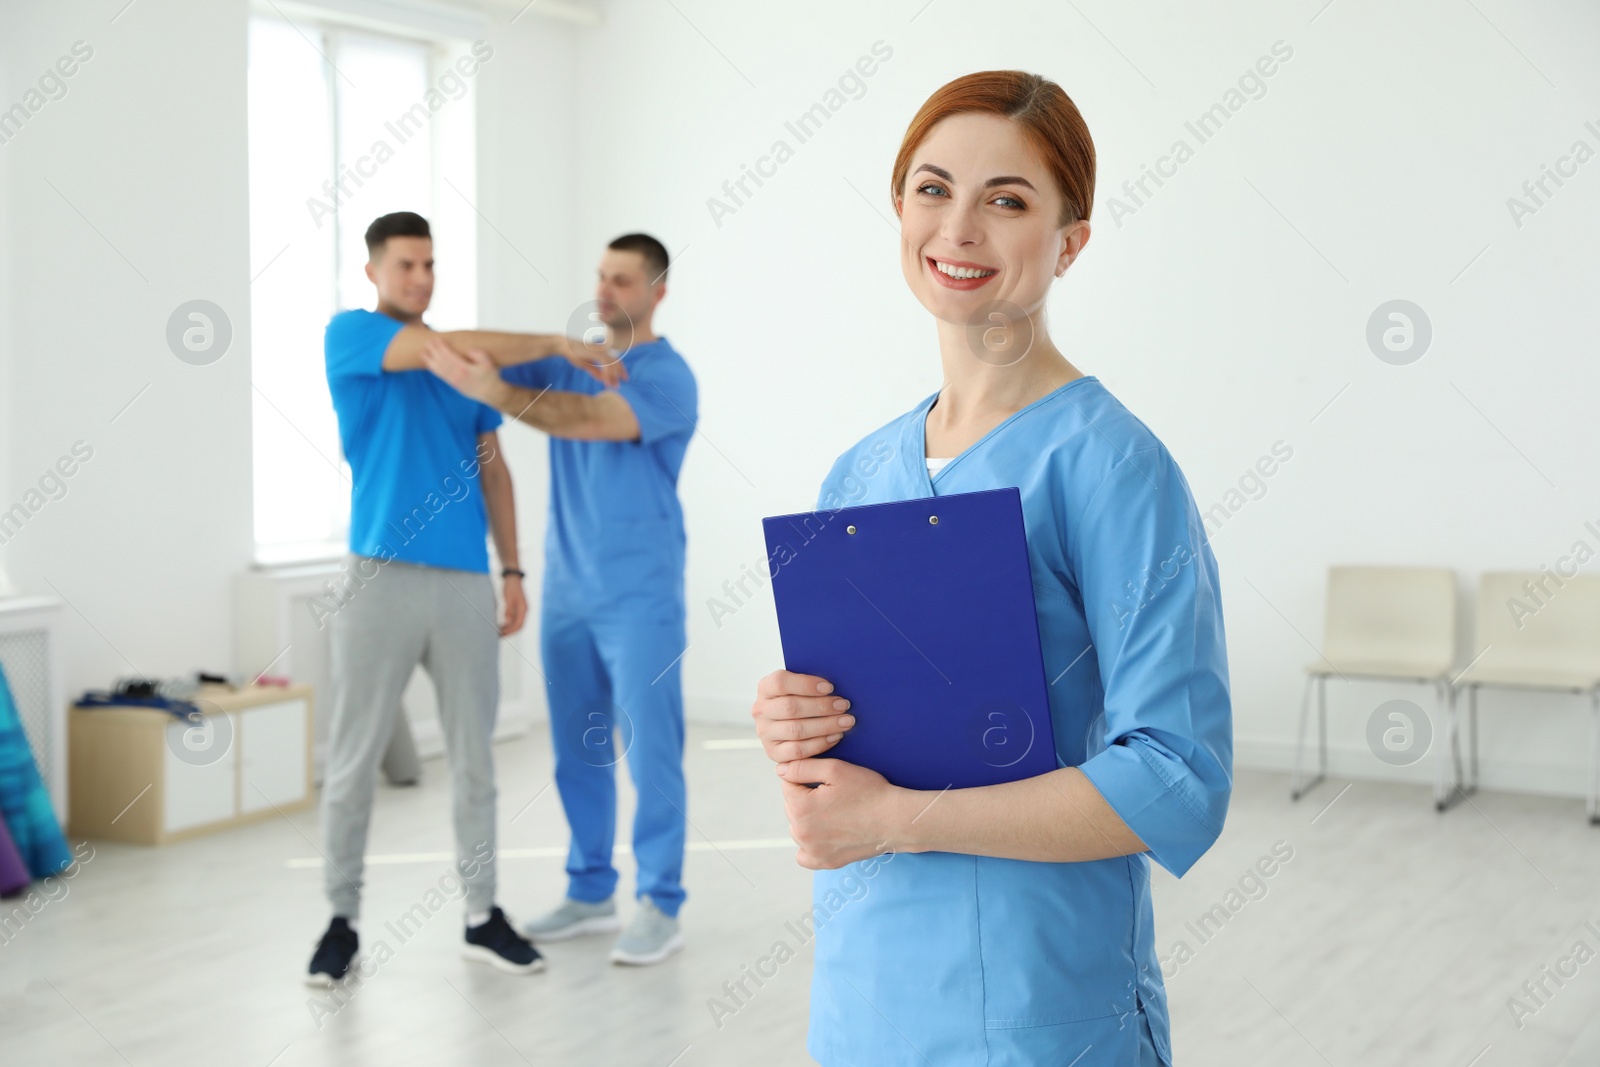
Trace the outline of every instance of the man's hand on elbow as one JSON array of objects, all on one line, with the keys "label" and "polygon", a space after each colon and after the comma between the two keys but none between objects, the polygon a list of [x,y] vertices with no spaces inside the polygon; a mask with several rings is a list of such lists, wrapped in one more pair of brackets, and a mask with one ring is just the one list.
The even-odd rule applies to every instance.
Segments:
[{"label": "man's hand on elbow", "polygon": [[496,408],[502,408],[512,387],[501,378],[498,366],[486,350],[469,348],[459,352],[440,336],[435,335],[427,340],[422,348],[422,360],[427,369],[464,395]]}]

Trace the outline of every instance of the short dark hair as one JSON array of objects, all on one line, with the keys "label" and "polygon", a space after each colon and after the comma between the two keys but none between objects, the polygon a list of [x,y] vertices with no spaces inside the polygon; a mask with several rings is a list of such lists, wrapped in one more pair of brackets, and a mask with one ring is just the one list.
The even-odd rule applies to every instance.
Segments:
[{"label": "short dark hair", "polygon": [[632,233],[621,236],[610,242],[608,246],[612,250],[637,252],[641,255],[649,275],[651,285],[665,282],[669,264],[668,252],[664,245],[653,237],[643,233]]},{"label": "short dark hair", "polygon": [[368,249],[370,262],[376,260],[390,237],[419,237],[431,239],[431,231],[427,219],[413,212],[401,211],[384,215],[373,221],[365,233],[365,241]]}]

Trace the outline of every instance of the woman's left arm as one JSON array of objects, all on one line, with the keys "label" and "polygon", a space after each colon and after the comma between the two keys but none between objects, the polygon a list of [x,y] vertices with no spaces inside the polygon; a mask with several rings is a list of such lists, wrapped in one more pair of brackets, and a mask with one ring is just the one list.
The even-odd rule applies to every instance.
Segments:
[{"label": "woman's left arm", "polygon": [[839,760],[817,758],[778,764],[792,831],[800,848],[799,863],[811,869],[831,869],[886,852],[947,852],[1046,862],[1090,861],[1146,851],[1146,846],[1078,768],[1064,768],[1032,778],[997,785],[939,791],[918,791],[893,786],[874,771]]}]

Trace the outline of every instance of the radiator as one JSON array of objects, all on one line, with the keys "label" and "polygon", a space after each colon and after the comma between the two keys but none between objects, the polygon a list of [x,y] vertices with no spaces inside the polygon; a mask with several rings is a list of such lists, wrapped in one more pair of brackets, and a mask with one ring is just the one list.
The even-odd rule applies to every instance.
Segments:
[{"label": "radiator", "polygon": [[[258,568],[238,575],[235,585],[235,668],[250,678],[263,672],[311,685],[314,691],[314,758],[317,780],[321,780],[331,706],[328,612],[330,584],[338,585],[342,571],[338,561]],[[543,711],[542,695],[529,656],[503,647],[501,658],[501,701],[495,734],[496,739],[526,732]],[[424,758],[444,753],[433,689],[420,667],[415,670],[401,701],[419,754]],[[520,642],[527,637],[527,630],[507,640]]]}]

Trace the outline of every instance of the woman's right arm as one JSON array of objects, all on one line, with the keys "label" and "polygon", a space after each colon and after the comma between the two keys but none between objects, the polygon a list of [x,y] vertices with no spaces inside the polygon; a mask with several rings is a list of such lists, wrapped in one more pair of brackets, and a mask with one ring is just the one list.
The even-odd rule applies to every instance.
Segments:
[{"label": "woman's right arm", "polygon": [[779,764],[813,757],[832,748],[855,722],[855,716],[848,714],[849,700],[833,695],[832,683],[819,677],[777,670],[760,680],[751,713],[768,758]]}]

